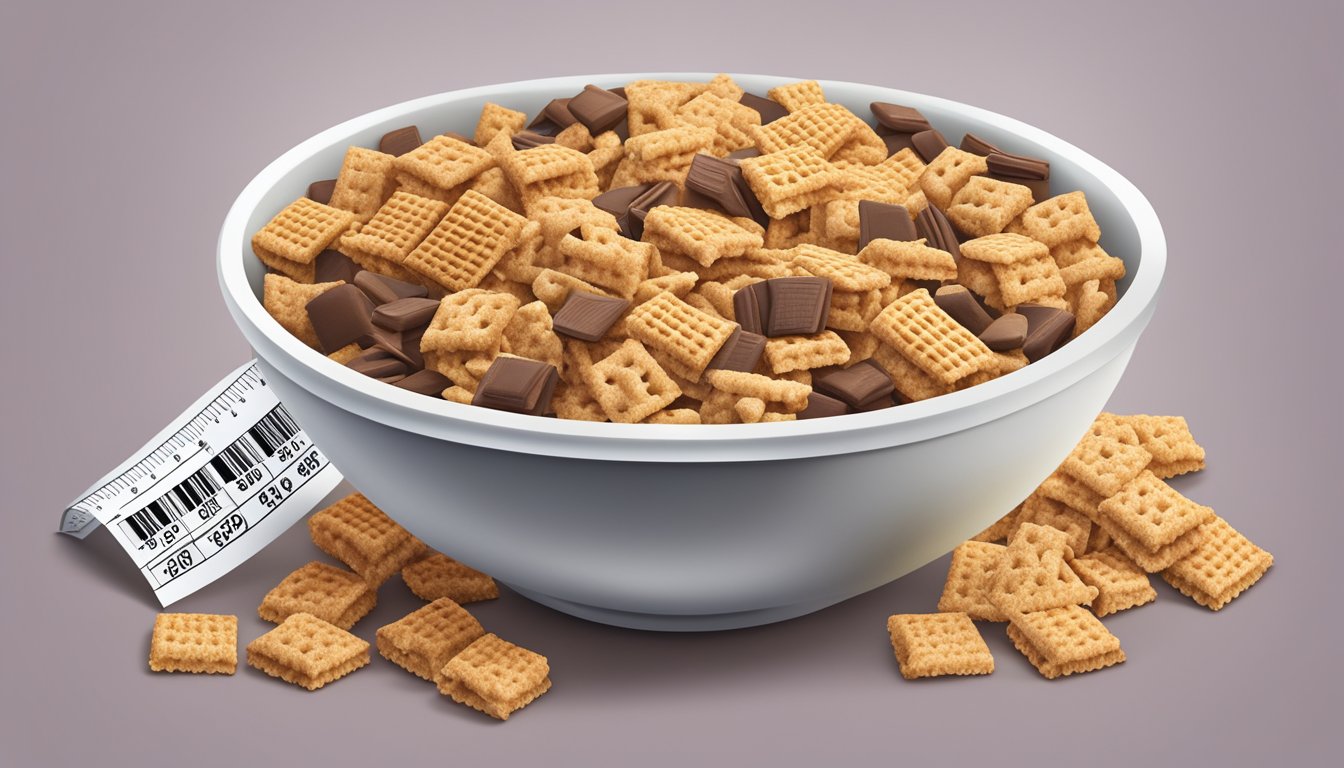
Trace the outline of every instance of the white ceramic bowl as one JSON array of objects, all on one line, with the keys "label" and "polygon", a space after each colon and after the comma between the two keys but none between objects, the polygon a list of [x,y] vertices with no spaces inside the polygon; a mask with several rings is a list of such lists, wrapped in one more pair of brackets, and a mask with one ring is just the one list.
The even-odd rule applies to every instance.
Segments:
[{"label": "white ceramic bowl", "polygon": [[[890,582],[950,550],[1019,503],[1064,457],[1108,399],[1153,311],[1166,259],[1164,235],[1152,207],[1131,182],[1073,145],[1014,119],[946,100],[878,86],[822,81],[827,97],[866,117],[874,99],[915,106],[954,142],[968,129],[1005,149],[1049,159],[1054,191],[1085,190],[1108,252],[1124,259],[1129,272],[1116,307],[1089,331],[1038,363],[985,384],[934,399],[870,413],[788,423],[700,426],[601,424],[525,416],[441,401],[387,386],[337,364],[292,337],[265,312],[259,299],[264,268],[250,252],[250,236],[315,180],[333,177],[349,144],[373,146],[388,129],[415,123],[425,136],[448,130],[470,133],[485,100],[533,114],[551,98],[568,96],[590,83],[613,87],[635,79],[708,80],[704,72],[562,77],[467,89],[409,101],[349,120],[303,142],[266,167],[244,189],[225,218],[218,244],[218,273],[226,303],[281,400],[351,482],[414,534],[536,601],[591,620],[646,629],[699,630],[750,626],[802,615]],[[733,75],[744,88],[760,94],[793,78]]]}]

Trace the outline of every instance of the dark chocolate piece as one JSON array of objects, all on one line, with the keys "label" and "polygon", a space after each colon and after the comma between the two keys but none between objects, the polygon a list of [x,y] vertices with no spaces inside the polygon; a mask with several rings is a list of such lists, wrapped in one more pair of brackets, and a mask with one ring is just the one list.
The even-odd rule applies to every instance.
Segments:
[{"label": "dark chocolate piece", "polygon": [[365,353],[349,361],[346,365],[353,370],[375,378],[405,375],[407,371],[407,366],[403,361],[386,355],[372,355]]},{"label": "dark chocolate piece", "polygon": [[724,159],[741,161],[740,160],[758,157],[762,154],[758,148],[754,147],[746,147],[729,153]]},{"label": "dark chocolate piece", "polygon": [[401,331],[428,324],[440,306],[440,301],[421,297],[409,297],[382,304],[375,308],[372,319],[375,324],[383,328],[394,331]]},{"label": "dark chocolate piece", "polygon": [[1022,347],[1027,337],[1028,329],[1027,319],[1022,315],[1015,313],[1006,313],[995,319],[982,331],[978,335],[981,341],[992,351],[1004,352]]},{"label": "dark chocolate piece", "polygon": [[363,291],[375,305],[381,305],[404,298],[412,298],[427,297],[428,291],[424,286],[395,279],[369,271],[360,271],[354,276],[353,284]]},{"label": "dark chocolate piece", "polygon": [[454,131],[446,131],[440,134],[442,136],[449,137],[457,140],[472,146],[477,146],[474,138]]},{"label": "dark chocolate piece", "polygon": [[[672,181],[662,181],[655,184],[631,202],[628,210],[627,223],[631,232],[632,239],[641,239],[644,219],[649,210],[660,205],[668,205],[677,206],[680,195],[680,190]],[[626,229],[626,224],[622,224],[622,229]]]},{"label": "dark chocolate piece", "polygon": [[379,143],[379,151],[396,156],[401,156],[421,146],[423,143],[417,126],[412,125],[393,130],[383,135]]},{"label": "dark chocolate piece", "polygon": [[514,149],[520,151],[537,147],[555,142],[555,137],[546,135],[530,130],[526,130],[512,135],[511,140]]},{"label": "dark chocolate piece", "polygon": [[328,249],[319,253],[314,262],[315,270],[314,282],[319,283],[341,281],[348,283],[353,283],[355,275],[362,269],[345,255],[335,250]]},{"label": "dark chocolate piece", "polygon": [[764,125],[786,116],[789,114],[787,109],[773,100],[750,93],[745,91],[739,99],[740,103],[757,111],[761,117],[761,124]]},{"label": "dark chocolate piece", "polygon": [[770,303],[769,292],[765,280],[745,286],[735,292],[733,297],[734,307],[734,315],[738,323],[744,331],[760,335],[764,335],[765,320],[769,314]]},{"label": "dark chocolate piece", "polygon": [[959,148],[963,151],[982,156],[987,156],[1001,151],[994,145],[973,133],[967,132],[963,137]]},{"label": "dark chocolate piece", "polygon": [[853,407],[852,411],[856,413],[864,413],[893,407],[899,404],[894,393],[894,392],[875,397],[870,400]]},{"label": "dark chocolate piece", "polygon": [[593,204],[600,209],[612,214],[617,220],[622,235],[631,239],[639,239],[630,226],[630,206],[638,197],[651,188],[654,184],[641,184],[632,186],[616,188],[603,193],[592,199]]},{"label": "dark chocolate piece", "polygon": [[763,335],[737,328],[708,364],[706,369],[719,369],[746,372],[754,371],[764,351],[766,339]]},{"label": "dark chocolate piece", "polygon": [[914,223],[905,206],[882,203],[868,200],[861,200],[858,204],[860,227],[858,246],[860,250],[874,239],[886,239],[902,241],[912,241],[918,239]]},{"label": "dark chocolate piece", "polygon": [[1027,335],[1022,350],[1030,362],[1035,362],[1061,347],[1070,339],[1075,323],[1075,317],[1066,310],[1035,304],[1021,304],[1016,307],[1016,312],[1026,318],[1028,325]]},{"label": "dark chocolate piece", "polygon": [[497,357],[481,379],[472,401],[473,405],[520,413],[539,415],[547,412],[559,376],[554,365],[523,358],[509,357]]},{"label": "dark chocolate piece", "polygon": [[395,386],[429,396],[440,397],[442,392],[452,385],[452,381],[433,369],[425,369],[410,374],[395,384]]},{"label": "dark chocolate piece", "polygon": [[570,113],[577,121],[583,123],[594,136],[614,128],[620,121],[626,117],[628,104],[624,97],[594,85],[587,85],[583,92],[572,98],[567,106]]},{"label": "dark chocolate piece", "polygon": [[377,343],[394,351],[399,358],[407,362],[408,366],[416,371],[425,367],[422,353],[420,349],[422,338],[428,328],[428,324],[397,332],[378,331]]},{"label": "dark chocolate piece", "polygon": [[953,257],[955,263],[959,264],[961,259],[961,252],[959,246],[959,240],[955,229],[942,211],[935,206],[930,204],[920,211],[915,220],[915,226],[918,237],[925,239],[927,246],[949,252]]},{"label": "dark chocolate piece", "polygon": [[814,390],[838,399],[855,408],[884,397],[889,401],[894,385],[889,375],[879,364],[872,360],[866,360],[843,369],[825,374],[819,377],[814,376],[812,385]]},{"label": "dark chocolate piece", "polygon": [[329,205],[330,201],[336,183],[335,179],[313,181],[309,186],[307,193],[307,198],[324,205]]},{"label": "dark chocolate piece", "polygon": [[768,312],[763,311],[762,315],[766,320],[764,334],[769,337],[817,334],[824,330],[832,295],[832,283],[828,278],[805,276],[795,277],[773,278],[765,281],[769,297]]},{"label": "dark chocolate piece", "polygon": [[987,157],[988,170],[987,175],[991,178],[1028,187],[1032,193],[1034,202],[1040,202],[1049,198],[1050,194],[1048,161],[1029,157],[998,152],[991,154]]},{"label": "dark chocolate piece", "polygon": [[550,101],[527,128],[539,134],[553,136],[576,121],[574,117],[568,108],[570,98],[563,98]]},{"label": "dark chocolate piece", "polygon": [[929,163],[950,145],[938,130],[930,129],[912,134],[910,139],[912,147],[925,163]]},{"label": "dark chocolate piece", "polygon": [[948,285],[937,288],[933,296],[935,303],[958,323],[972,333],[978,336],[992,324],[993,320],[968,289],[960,285]]},{"label": "dark chocolate piece", "polygon": [[914,147],[911,141],[911,134],[901,133],[880,134],[887,150],[888,158],[904,149],[910,149],[915,152]]},{"label": "dark chocolate piece", "polygon": [[630,301],[622,298],[609,297],[578,290],[571,290],[560,310],[554,315],[553,324],[555,333],[590,342],[600,341],[630,305]]},{"label": "dark chocolate piece", "polygon": [[325,291],[307,303],[306,310],[323,352],[329,354],[351,343],[359,343],[361,347],[366,347],[373,343],[374,327],[371,319],[374,307],[368,296],[355,285],[347,284]]},{"label": "dark chocolate piece", "polygon": [[693,158],[685,183],[686,190],[712,200],[724,212],[733,217],[749,217],[763,225],[769,222],[769,218],[745,180],[740,166],[736,163],[704,154],[697,154]]},{"label": "dark chocolate piece", "polygon": [[870,110],[881,127],[899,134],[912,134],[931,129],[931,124],[916,108],[891,103],[877,102],[871,102]]},{"label": "dark chocolate piece", "polygon": [[795,417],[800,420],[844,415],[850,411],[844,402],[819,392],[814,391],[809,394],[807,407]]}]

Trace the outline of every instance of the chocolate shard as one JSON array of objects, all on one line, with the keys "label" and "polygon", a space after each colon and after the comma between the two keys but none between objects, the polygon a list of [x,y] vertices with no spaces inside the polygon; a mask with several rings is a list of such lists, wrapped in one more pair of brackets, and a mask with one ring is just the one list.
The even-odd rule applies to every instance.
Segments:
[{"label": "chocolate shard", "polygon": [[382,136],[379,143],[379,151],[396,156],[401,156],[421,146],[423,143],[417,126],[411,125],[390,131]]},{"label": "chocolate shard", "polygon": [[371,320],[378,326],[393,331],[402,331],[412,328],[426,325],[430,322],[440,305],[439,301],[422,297],[408,297],[383,304],[376,307]]},{"label": "chocolate shard", "polygon": [[[629,207],[627,220],[632,234],[632,239],[641,239],[644,220],[649,210],[660,205],[669,205],[676,206],[680,197],[680,191],[674,182],[668,181],[662,181],[656,183],[642,194],[632,201]],[[623,231],[626,225],[622,224]]]},{"label": "chocolate shard", "polygon": [[397,382],[395,386],[428,396],[439,397],[444,390],[452,386],[451,380],[434,370],[426,369],[417,371],[408,375],[403,379]]},{"label": "chocolate shard", "polygon": [[914,223],[905,206],[882,203],[868,200],[861,200],[858,205],[860,223],[858,247],[860,250],[874,239],[886,239],[902,241],[912,241],[918,239]]},{"label": "chocolate shard", "polygon": [[1001,151],[996,146],[982,138],[968,131],[963,137],[959,148],[963,151],[982,156],[987,156]]},{"label": "chocolate shard", "polygon": [[576,121],[574,117],[568,108],[570,98],[561,98],[550,101],[527,128],[541,134],[553,136]]},{"label": "chocolate shard", "polygon": [[814,390],[842,401],[851,407],[857,408],[862,405],[884,397],[889,401],[894,388],[893,382],[886,370],[873,360],[865,360],[848,367],[813,378],[813,386]]},{"label": "chocolate shard", "polygon": [[853,412],[858,413],[864,413],[893,407],[899,404],[894,392],[875,397],[870,400],[853,407]]},{"label": "chocolate shard", "polygon": [[553,324],[555,333],[590,342],[594,342],[602,339],[630,305],[630,301],[622,298],[610,297],[579,290],[571,290],[560,310],[554,315]]},{"label": "chocolate shard", "polygon": [[764,334],[769,337],[817,334],[824,330],[832,295],[832,284],[829,278],[803,276],[774,278],[765,281],[769,297],[768,313],[762,313],[766,320]]},{"label": "chocolate shard", "polygon": [[1022,185],[1031,190],[1034,202],[1040,202],[1050,197],[1049,173],[1049,164],[1046,160],[998,152],[987,156],[988,176],[993,179]]},{"label": "chocolate shard", "polygon": [[947,285],[937,288],[934,294],[935,304],[971,333],[978,336],[992,324],[993,320],[968,289],[960,285]]},{"label": "chocolate shard", "polygon": [[396,332],[392,332],[379,330],[375,337],[377,345],[387,349],[400,359],[406,362],[411,369],[418,370],[425,368],[422,354],[420,347],[423,336],[428,328],[428,324]]},{"label": "chocolate shard", "polygon": [[942,211],[932,205],[928,205],[915,217],[915,226],[918,237],[925,239],[927,246],[949,252],[953,257],[955,262],[959,264],[961,259],[961,252],[959,246],[959,240],[955,229]]},{"label": "chocolate shard", "polygon": [[403,298],[412,298],[427,297],[428,291],[424,286],[395,279],[367,271],[360,271],[355,275],[353,283],[361,290],[377,305],[385,304]]},{"label": "chocolate shard", "polygon": [[982,331],[978,335],[981,341],[992,351],[1004,352],[1022,347],[1026,340],[1028,331],[1028,321],[1023,315],[1015,313],[1006,313],[995,319]]},{"label": "chocolate shard", "polygon": [[307,191],[307,197],[314,201],[325,205],[329,204],[336,182],[335,178],[326,180],[315,181],[310,184]]},{"label": "chocolate shard", "polygon": [[570,113],[577,121],[583,123],[594,136],[614,128],[620,121],[626,117],[628,104],[623,96],[591,84],[584,87],[584,91],[572,98],[567,106]]},{"label": "chocolate shard", "polygon": [[[612,214],[617,220],[622,235],[631,239],[640,239],[630,224],[631,217],[630,212],[631,204],[654,185],[650,183],[612,189],[599,195],[592,200],[593,204],[600,209]],[[642,226],[639,231],[642,235]]]},{"label": "chocolate shard", "polygon": [[758,148],[754,147],[748,147],[735,150],[726,155],[725,159],[738,161],[751,158],[758,157],[762,154]]},{"label": "chocolate shard", "polygon": [[806,408],[797,414],[796,418],[800,420],[844,415],[849,412],[849,408],[844,402],[814,390],[808,397],[808,403]]},{"label": "chocolate shard", "polygon": [[357,343],[363,348],[373,343],[375,329],[372,323],[373,304],[365,293],[354,285],[345,284],[324,292],[307,303],[306,310],[323,352],[329,354],[351,343]]},{"label": "chocolate shard", "polygon": [[882,102],[872,102],[869,108],[881,127],[898,134],[912,134],[932,129],[931,123],[916,109],[906,106]]},{"label": "chocolate shard", "polygon": [[949,146],[945,137],[936,130],[931,129],[914,133],[910,137],[911,144],[915,151],[925,163],[929,163]]},{"label": "chocolate shard", "polygon": [[712,200],[722,211],[733,217],[749,217],[765,226],[770,221],[755,195],[746,182],[741,169],[737,163],[704,154],[696,154],[693,159],[685,183],[686,190]]},{"label": "chocolate shard", "polygon": [[764,352],[766,337],[757,333],[744,330],[738,327],[707,365],[707,369],[720,369],[733,371],[750,372],[754,371]]},{"label": "chocolate shard", "polygon": [[902,150],[907,148],[915,151],[911,140],[911,134],[897,133],[880,134],[879,134],[886,147],[888,158],[896,154]]},{"label": "chocolate shard", "polygon": [[765,322],[769,314],[770,303],[769,292],[765,280],[745,286],[737,290],[733,297],[735,318],[743,331],[760,335],[764,334]]},{"label": "chocolate shard", "polygon": [[341,281],[352,284],[356,274],[361,271],[360,267],[345,255],[336,250],[328,249],[319,253],[314,262],[315,270],[314,282],[319,283]]},{"label": "chocolate shard", "polygon": [[353,370],[371,377],[380,378],[406,375],[407,367],[405,363],[397,358],[380,354],[371,354],[367,352],[349,361],[346,365]]},{"label": "chocolate shard", "polygon": [[472,401],[473,405],[525,414],[541,415],[547,412],[559,376],[554,365],[523,358],[511,357],[497,357],[481,379]]},{"label": "chocolate shard", "polygon": [[781,105],[771,99],[747,92],[744,92],[739,99],[740,103],[757,111],[761,117],[761,124],[764,125],[788,115],[788,110]]},{"label": "chocolate shard", "polygon": [[1035,362],[1061,347],[1070,339],[1075,323],[1075,316],[1066,310],[1035,304],[1020,304],[1014,310],[1027,319],[1028,329],[1022,350],[1030,362]]},{"label": "chocolate shard", "polygon": [[514,149],[520,151],[537,147],[555,142],[555,138],[532,130],[526,130],[512,135],[511,140]]}]

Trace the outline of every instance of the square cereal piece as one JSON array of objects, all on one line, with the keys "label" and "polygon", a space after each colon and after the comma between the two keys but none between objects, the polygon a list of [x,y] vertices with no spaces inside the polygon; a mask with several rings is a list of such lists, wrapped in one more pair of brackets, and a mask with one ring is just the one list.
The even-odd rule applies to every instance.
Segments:
[{"label": "square cereal piece", "polygon": [[458,351],[475,352],[496,352],[512,318],[521,305],[520,301],[510,294],[479,289],[467,289],[445,296],[422,338],[421,351],[452,352]]},{"label": "square cereal piece", "polygon": [[467,190],[408,255],[404,259],[404,266],[441,286],[450,293],[476,287],[517,243],[527,219],[475,190]]},{"label": "square cereal piece", "polygon": [[970,539],[972,541],[990,543],[1006,540],[1012,532],[1015,532],[1018,526],[1016,520],[1021,511],[1022,505],[1018,505],[1014,509]]},{"label": "square cereal piece", "polygon": [[950,252],[930,247],[923,238],[913,241],[897,241],[878,237],[870,242],[856,255],[859,261],[886,272],[894,280],[951,280],[958,278],[958,264]]},{"label": "square cereal piece", "polygon": [[467,182],[495,164],[495,160],[486,150],[447,135],[438,135],[395,160],[396,169],[441,190],[449,190]]},{"label": "square cereal piece", "polygon": [[1153,460],[1149,467],[1157,476],[1163,479],[1204,467],[1205,451],[1195,440],[1185,419],[1178,416],[1132,415],[1115,417],[1134,428],[1142,447],[1152,455]]},{"label": "square cereal piece", "polygon": [[449,208],[448,203],[398,190],[378,210],[371,219],[357,231],[349,232],[341,238],[339,250],[364,269],[408,282],[419,282],[419,277],[404,266],[407,257],[437,225]]},{"label": "square cereal piece", "polygon": [[376,605],[376,590],[357,574],[315,560],[292,572],[265,596],[258,609],[259,618],[278,624],[295,613],[308,613],[347,631],[361,618],[369,613]]},{"label": "square cereal piece", "polygon": [[1098,507],[1101,501],[1106,498],[1081,482],[1058,469],[1041,483],[1038,490],[1041,495],[1053,499],[1086,516],[1095,523],[1099,518]]},{"label": "square cereal piece", "polygon": [[333,207],[352,212],[359,221],[368,221],[392,194],[395,188],[395,177],[392,170],[396,156],[367,148],[352,146],[347,151],[333,189],[329,204]]},{"label": "square cereal piece", "polygon": [[994,672],[993,659],[985,642],[967,613],[938,613],[934,614],[899,614],[888,617],[887,626],[902,676],[907,680],[948,675],[984,675]]},{"label": "square cereal piece", "polygon": [[801,370],[807,370],[846,363],[850,356],[850,349],[836,332],[828,330],[818,334],[783,336],[768,339],[765,343],[764,359],[774,374],[778,375]]},{"label": "square cereal piece", "polygon": [[879,343],[871,358],[882,366],[892,379],[896,390],[907,400],[914,402],[953,392],[953,387],[945,384],[931,376],[903,355],[887,345]]},{"label": "square cereal piece", "polygon": [[644,221],[643,240],[662,249],[687,256],[706,268],[721,258],[742,256],[750,250],[763,247],[763,235],[744,228],[729,218],[714,211],[696,208],[661,205],[649,211]]},{"label": "square cereal piece", "polygon": [[1098,589],[1098,596],[1090,606],[1096,616],[1101,617],[1151,602],[1156,599],[1156,594],[1146,573],[1116,549],[1107,549],[1076,558],[1070,563],[1071,567],[1085,583]]},{"label": "square cereal piece", "polygon": [[920,177],[919,184],[929,203],[944,211],[948,209],[955,194],[974,176],[986,173],[988,168],[986,158],[950,146],[945,149],[927,165]]},{"label": "square cereal piece", "polygon": [[268,273],[264,276],[263,289],[263,307],[285,329],[312,348],[318,349],[320,344],[306,309],[307,303],[320,294],[345,283],[341,281],[318,283],[299,283],[281,274]]},{"label": "square cereal piece", "polygon": [[1095,244],[1100,238],[1100,228],[1091,213],[1083,191],[1077,191],[1053,197],[1026,209],[1018,220],[1008,230],[1025,235],[1051,248],[1073,240],[1084,239]]},{"label": "square cereal piece", "polygon": [[510,109],[492,102],[487,102],[483,105],[474,134],[474,141],[479,147],[484,147],[501,131],[506,131],[510,136],[523,130],[527,121],[527,117],[525,113]]},{"label": "square cereal piece", "polygon": [[1169,544],[1159,549],[1151,549],[1126,532],[1105,516],[1099,516],[1095,522],[1099,523],[1111,538],[1113,545],[1119,549],[1138,566],[1148,573],[1155,573],[1163,570],[1195,551],[1203,541],[1204,531],[1203,526],[1195,528],[1182,535]]},{"label": "square cereal piece", "polygon": [[230,615],[173,613],[161,613],[156,618],[151,640],[149,659],[150,669],[157,672],[181,672],[215,674],[235,674],[237,663],[237,617]]},{"label": "square cereal piece", "polygon": [[550,689],[549,666],[546,657],[508,642],[493,634],[485,634],[446,663],[436,679],[440,692],[461,703],[501,720],[507,720],[512,713],[525,706]]},{"label": "square cereal piece", "polygon": [[302,283],[312,283],[314,279],[314,262],[318,254],[329,247],[355,222],[355,216],[349,212],[315,202],[305,197],[301,197],[283,209],[252,237],[251,244],[254,253],[262,263]]},{"label": "square cereal piece", "polygon": [[940,383],[947,386],[994,363],[993,353],[974,335],[937,306],[926,289],[921,288],[899,298],[887,306],[870,324],[871,332]]},{"label": "square cereal piece", "polygon": [[652,244],[628,239],[614,229],[594,228],[584,234],[582,239],[567,234],[560,241],[557,249],[563,259],[561,271],[627,299],[631,298],[647,276],[657,250]]},{"label": "square cereal piece", "polygon": [[1079,606],[1074,605],[1018,615],[1012,618],[1008,630],[1008,635],[1014,644],[1047,679],[1098,670],[1125,661],[1125,655],[1117,638],[1111,634],[1094,614]]},{"label": "square cereal piece", "polygon": [[1062,470],[1102,496],[1109,497],[1119,492],[1122,487],[1141,473],[1151,460],[1151,455],[1138,445],[1137,435],[1129,425],[1119,425],[1108,427],[1094,425],[1094,430],[1083,438],[1061,465]]},{"label": "square cereal piece", "polygon": [[318,548],[343,562],[375,588],[383,583],[386,579],[425,552],[426,546],[385,514],[360,493],[353,493],[329,507],[313,515],[308,522],[311,538]]},{"label": "square cereal piece", "polygon": [[1007,621],[1007,616],[989,600],[987,592],[996,571],[1007,549],[1004,545],[974,541],[967,541],[957,547],[953,552],[943,591],[938,603],[938,610],[942,612],[963,612],[973,619],[996,622]]},{"label": "square cereal piece", "polygon": [[1189,500],[1151,472],[1144,470],[1114,495],[1100,503],[1098,509],[1102,518],[1121,530],[1150,550],[1158,550],[1169,545],[1182,535],[1212,520],[1214,516],[1212,509]]},{"label": "square cereal piece", "polygon": [[1126,270],[1124,261],[1109,255],[1097,243],[1081,238],[1063,243],[1050,248],[1050,252],[1059,267],[1061,276],[1067,285],[1076,286],[1090,280],[1118,280],[1124,277]]},{"label": "square cereal piece", "polygon": [[1052,298],[1062,301],[1066,291],[1066,285],[1060,276],[1055,263],[1047,251],[1037,257],[1006,264],[991,264],[991,269],[998,283],[998,294],[1003,304],[1009,307],[1031,302],[1043,302]]},{"label": "square cereal piece", "polygon": [[811,244],[802,244],[793,249],[794,255],[791,265],[804,270],[809,274],[830,279],[836,292],[863,292],[887,287],[891,282],[891,275],[876,266],[871,266],[854,256]]},{"label": "square cereal piece", "polygon": [[1054,528],[1023,522],[1009,541],[986,593],[989,601],[1007,616],[1070,605],[1089,604],[1097,595],[1097,590],[1083,583],[1067,563],[1074,556],[1068,545],[1068,535]]},{"label": "square cereal piece", "polygon": [[952,198],[946,212],[947,218],[963,232],[974,238],[1002,232],[1005,227],[1032,204],[1032,192],[1028,187],[982,176],[974,176],[968,180]]},{"label": "square cereal piece", "polygon": [[697,380],[739,325],[696,308],[668,292],[663,292],[629,310],[625,320],[627,332],[631,338],[640,341],[677,369],[672,372],[693,381]]},{"label": "square cereal piece", "polygon": [[[758,147],[763,154],[781,153],[800,146],[809,147],[825,159],[832,158],[864,129],[871,130],[863,120],[842,105],[833,103],[817,103],[803,106],[790,110],[790,114],[761,127],[752,129]],[[869,158],[871,165],[880,162],[885,158],[885,144],[881,155]]]},{"label": "square cereal piece", "polygon": [[438,552],[434,552],[428,556],[402,568],[402,578],[412,593],[424,600],[431,601],[446,597],[462,604],[494,599],[499,595],[498,587],[491,577]]},{"label": "square cereal piece", "polygon": [[1020,524],[1028,522],[1051,527],[1068,534],[1068,545],[1075,554],[1080,554],[1085,551],[1093,525],[1089,517],[1061,502],[1038,492],[1031,495],[1024,501],[1019,515],[1006,536],[1010,539]]},{"label": "square cereal piece", "polygon": [[621,423],[639,422],[668,405],[682,392],[637,339],[627,339],[615,352],[592,365],[587,377],[588,388],[610,421]]},{"label": "square cereal piece", "polygon": [[752,158],[743,159],[740,163],[744,178],[768,215],[773,219],[781,219],[823,201],[822,197],[838,185],[846,183],[846,174],[827,160],[825,156],[810,146],[801,144]]},{"label": "square cereal piece", "polygon": [[962,243],[960,247],[961,255],[965,258],[991,265],[995,264],[1006,265],[1022,262],[1033,262],[1050,255],[1049,249],[1042,244],[1020,234],[1008,233],[999,233],[975,238]]},{"label": "square cereal piece", "polygon": [[280,625],[251,642],[247,647],[247,661],[249,665],[269,675],[313,691],[370,663],[369,643],[344,630],[307,613],[297,613],[287,618]]},{"label": "square cereal piece", "polygon": [[720,369],[708,371],[705,378],[709,385],[719,392],[740,397],[756,398],[770,405],[778,405],[791,414],[807,409],[811,386],[803,383],[773,378],[755,373]]},{"label": "square cereal piece", "polygon": [[781,105],[790,112],[795,112],[805,107],[826,103],[825,95],[821,86],[816,80],[805,80],[774,87],[767,91],[767,97]]},{"label": "square cereal piece", "polygon": [[396,621],[379,628],[376,633],[377,648],[381,655],[419,677],[432,682],[447,661],[485,634],[481,624],[456,602],[449,598],[440,598]]},{"label": "square cereal piece", "polygon": [[1204,525],[1202,542],[1191,554],[1173,564],[1161,573],[1163,578],[1178,590],[1211,610],[1217,611],[1257,582],[1273,564],[1272,555],[1251,542],[1220,517],[1216,517]]}]

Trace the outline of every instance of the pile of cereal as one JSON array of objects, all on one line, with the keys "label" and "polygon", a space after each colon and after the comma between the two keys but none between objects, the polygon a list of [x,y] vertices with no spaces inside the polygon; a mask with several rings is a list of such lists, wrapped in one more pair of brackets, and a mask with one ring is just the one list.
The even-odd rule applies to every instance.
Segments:
[{"label": "pile of cereal", "polygon": [[447,132],[423,142],[416,125],[391,131],[375,150],[351,146],[335,179],[317,182],[252,237],[253,252],[267,267],[263,305],[293,335],[351,368],[400,388],[448,400],[527,414],[628,423],[755,423],[865,412],[934,397],[1005,375],[1041,358],[1093,325],[1114,303],[1124,264],[1097,245],[1101,234],[1081,191],[1051,196],[1048,162],[1005,152],[970,133],[955,148],[914,108],[879,102],[870,105],[877,127],[827,98],[816,81],[793,82],[758,97],[722,74],[707,83],[640,80],[610,90],[590,85],[574,97],[553,99],[534,119],[499,104],[485,102],[473,136]]}]

